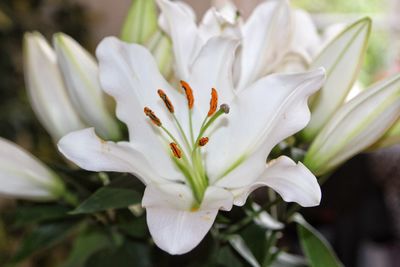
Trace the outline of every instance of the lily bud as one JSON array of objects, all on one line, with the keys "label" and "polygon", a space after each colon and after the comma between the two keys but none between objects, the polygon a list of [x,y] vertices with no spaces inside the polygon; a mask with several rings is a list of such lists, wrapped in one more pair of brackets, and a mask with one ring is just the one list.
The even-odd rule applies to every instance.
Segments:
[{"label": "lily bud", "polygon": [[145,45],[150,51],[154,57],[156,61],[160,71],[163,76],[167,78],[170,78],[173,72],[172,62],[173,62],[172,44],[170,38],[166,34],[159,30],[153,34]]},{"label": "lily bud", "polygon": [[26,33],[24,36],[24,46],[23,50],[24,66],[24,72],[26,85],[31,105],[36,115],[41,123],[56,142],[63,136],[70,132],[81,129],[86,127],[74,109],[70,100],[63,82],[62,76],[57,65],[57,59],[55,53],[42,35],[37,32],[32,33]]},{"label": "lily bud", "polygon": [[58,176],[32,155],[15,144],[5,139],[0,138],[0,181],[1,185],[0,190],[0,196],[38,201],[47,201],[59,199],[65,192],[65,186]]},{"label": "lily bud", "polygon": [[345,101],[347,95],[357,78],[367,46],[367,42],[370,34],[371,22],[370,18],[364,18],[347,27],[332,40],[321,52],[310,65],[310,69],[314,69],[318,67],[322,67],[326,68],[327,78],[323,88],[310,100],[310,108],[312,113],[310,122],[306,128],[302,131],[301,136],[305,141],[310,141],[314,138],[335,112]]},{"label": "lily bud", "polygon": [[87,125],[94,126],[99,134],[103,137],[109,139],[118,139],[120,135],[119,127],[116,121],[111,115],[107,109],[104,99],[104,95],[98,80],[98,66],[96,61],[93,56],[89,53],[73,39],[69,36],[62,33],[58,33],[53,36],[53,41],[59,64],[70,98],[75,109]]},{"label": "lily bud", "polygon": [[325,174],[356,154],[363,151],[377,141],[399,117],[400,113],[400,74],[393,78],[382,81],[363,91],[351,100],[338,109],[334,115],[328,122],[317,136],[311,146],[305,157],[304,163],[314,174],[319,175]]},{"label": "lily bud", "polygon": [[371,150],[388,147],[392,145],[394,145],[400,143],[400,119],[398,119],[396,123],[380,138],[377,142],[370,147]]},{"label": "lily bud", "polygon": [[156,6],[154,0],[132,0],[132,3],[128,13],[123,24],[121,35],[121,39],[126,42],[134,43],[145,44],[149,39],[157,30],[157,11]]}]

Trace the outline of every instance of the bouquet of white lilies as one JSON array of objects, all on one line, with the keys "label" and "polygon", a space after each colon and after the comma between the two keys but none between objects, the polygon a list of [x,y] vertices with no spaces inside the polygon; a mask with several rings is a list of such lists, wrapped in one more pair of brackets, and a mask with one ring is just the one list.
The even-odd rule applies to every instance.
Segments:
[{"label": "bouquet of white lilies", "polygon": [[[209,9],[198,24],[192,8],[183,2],[166,0],[133,0],[119,38],[106,36],[97,47],[93,56],[67,34],[54,33],[52,47],[39,32],[27,32],[24,37],[24,72],[27,91],[33,111],[54,142],[54,149],[63,156],[65,164],[44,163],[8,140],[0,139],[0,195],[23,200],[22,205],[26,210],[26,202],[37,202],[28,205],[35,227],[16,253],[13,262],[18,262],[42,247],[40,241],[56,244],[62,241],[73,246],[62,266],[237,266],[342,266],[328,242],[299,213],[300,207],[316,207],[324,196],[320,186],[334,170],[357,154],[396,144],[400,138],[400,75],[383,80],[360,92],[354,91],[371,29],[371,19],[364,18],[349,24],[334,36],[321,36],[306,11],[291,8],[287,0],[267,0],[256,7],[248,19],[244,19],[231,1],[221,1]],[[302,252],[296,249],[296,244],[282,242],[294,224]],[[190,253],[193,257],[180,256],[182,260],[168,256]],[[99,253],[104,254],[99,261],[92,260]],[[262,186],[268,189],[253,192]],[[248,239],[250,228],[254,237]]]}]

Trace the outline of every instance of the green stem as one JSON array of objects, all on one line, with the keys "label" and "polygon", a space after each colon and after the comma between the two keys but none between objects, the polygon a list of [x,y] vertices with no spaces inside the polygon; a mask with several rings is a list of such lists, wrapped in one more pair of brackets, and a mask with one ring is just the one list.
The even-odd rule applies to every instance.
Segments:
[{"label": "green stem", "polygon": [[189,141],[186,136],[181,125],[176,117],[174,113],[172,113],[174,119],[182,136],[187,147],[187,149],[189,152],[191,147]]},{"label": "green stem", "polygon": [[273,261],[274,252],[273,254],[272,252],[272,248],[276,245],[278,238],[277,234],[279,233],[276,231],[272,231],[267,241],[266,246],[266,253],[263,260],[262,267],[268,267]]},{"label": "green stem", "polygon": [[77,205],[78,207],[79,201],[78,199],[77,196],[66,190],[65,190],[62,195],[63,196],[61,196],[64,201],[72,206],[76,207]]}]

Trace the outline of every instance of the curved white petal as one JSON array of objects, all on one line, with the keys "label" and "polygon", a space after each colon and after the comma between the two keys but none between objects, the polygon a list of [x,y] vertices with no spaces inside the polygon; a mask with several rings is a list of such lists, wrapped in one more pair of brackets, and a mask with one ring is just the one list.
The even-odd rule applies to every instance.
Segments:
[{"label": "curved white petal", "polygon": [[214,37],[209,40],[202,48],[192,67],[192,71],[190,77],[190,82],[193,87],[196,104],[196,107],[200,109],[205,117],[209,109],[210,97],[211,88],[215,88],[218,93],[219,104],[228,102],[234,97],[232,73],[232,66],[236,49],[238,44],[238,40],[224,37]]},{"label": "curved white petal", "polygon": [[298,9],[292,13],[293,23],[293,33],[291,45],[290,49],[296,51],[300,51],[306,54],[310,58],[317,54],[322,47],[322,42],[315,25],[310,15],[306,12],[302,10]]},{"label": "curved white petal", "polygon": [[256,8],[243,27],[243,38],[242,51],[240,59],[240,76],[238,82],[237,89],[241,90],[272,70],[286,52],[289,46],[291,29],[290,12],[289,6],[286,0],[274,0],[272,1],[267,1],[261,4]]},{"label": "curved white petal", "polygon": [[177,78],[181,80],[187,80],[189,75],[189,68],[194,58],[197,54],[202,44],[199,43],[198,32],[197,26],[192,14],[179,3],[176,3],[169,0],[157,0],[157,1],[162,13],[164,29],[170,36],[172,40],[176,66]]},{"label": "curved white petal", "polygon": [[164,184],[162,185],[150,185],[146,187],[145,193],[143,199],[142,204],[146,209],[148,227],[153,238],[158,247],[171,254],[183,254],[188,252],[200,243],[211,227],[214,221],[219,209],[230,210],[232,206],[233,198],[232,194],[221,188],[213,187],[209,187],[205,193],[204,199],[199,209],[191,209],[194,202],[193,195],[189,187],[181,184]]},{"label": "curved white petal", "polygon": [[231,1],[226,1],[226,2],[211,8],[206,11],[198,27],[200,37],[204,41],[206,41],[213,37],[218,36],[223,36],[237,38],[241,38],[241,20],[236,7]]},{"label": "curved white petal", "polygon": [[64,186],[60,179],[55,174],[36,158],[15,144],[5,139],[0,138],[0,195],[9,197],[22,198],[30,200],[53,200],[58,198],[64,190]]},{"label": "curved white petal", "polygon": [[[144,107],[148,107],[152,109],[160,119],[165,127],[168,128],[177,139],[181,140],[171,116],[157,93],[157,89],[163,89],[168,95],[172,102],[181,105],[186,102],[185,97],[180,94],[167,83],[160,73],[154,60],[149,51],[143,47],[135,44],[130,44],[124,43],[113,37],[103,39],[96,52],[99,60],[100,82],[103,89],[109,94],[114,97],[117,103],[116,113],[118,118],[127,124],[129,132],[129,139],[131,143],[135,143],[135,148],[142,152],[149,163],[156,159],[158,168],[172,177],[177,177],[180,173],[175,166],[170,156],[170,151],[168,147],[168,138],[162,143],[161,136],[162,131],[157,127],[153,125],[143,112]],[[183,125],[187,125],[187,109],[176,109],[176,114]]]},{"label": "curved white petal", "polygon": [[62,33],[56,33],[53,38],[54,45],[58,58],[58,62],[68,89],[73,104],[75,108],[88,125],[96,127],[97,131],[105,138],[115,139],[119,137],[119,128],[116,122],[108,111],[103,98],[104,96],[98,80],[98,68],[97,63],[93,57],[71,37]]},{"label": "curved white petal", "polygon": [[[121,142],[117,143],[103,140],[96,135],[93,128],[90,128],[74,132],[73,132],[65,136],[59,141],[58,146],[59,150],[70,160],[82,168],[91,171],[102,171],[125,172],[131,173],[137,176],[143,183],[147,184],[153,181],[162,181],[161,175],[156,171],[162,171],[152,165],[137,148],[127,142]],[[174,180],[175,177],[166,177],[166,179]]]},{"label": "curved white petal", "polygon": [[239,189],[241,193],[234,199],[234,204],[240,206],[245,204],[247,198],[251,192],[260,187],[265,186],[270,187],[280,194],[283,199],[287,202],[296,202],[302,206],[307,207],[319,205],[321,198],[321,189],[315,176],[300,162],[296,164],[289,158],[285,156],[282,156],[277,159],[270,162],[264,172],[254,184],[246,188]]},{"label": "curved white petal", "polygon": [[29,97],[32,107],[41,123],[56,142],[64,135],[72,131],[84,128],[86,127],[75,111],[69,98],[63,82],[62,77],[57,65],[56,55],[48,43],[39,32],[24,34],[24,74]]},{"label": "curved white petal", "polygon": [[[251,183],[263,172],[265,160],[269,152],[276,144],[305,127],[309,121],[310,113],[307,104],[308,97],[314,93],[321,87],[324,80],[324,69],[319,69],[311,72],[292,74],[280,74],[268,76],[258,81],[250,88],[240,92],[231,104],[231,112],[223,118],[210,135],[210,140],[206,147],[206,167],[211,181],[219,180],[217,185],[231,188],[244,186]],[[236,165],[240,160],[241,164],[236,168],[232,168],[230,172],[226,175],[227,167]],[[252,170],[250,175],[246,174],[246,170]]]}]

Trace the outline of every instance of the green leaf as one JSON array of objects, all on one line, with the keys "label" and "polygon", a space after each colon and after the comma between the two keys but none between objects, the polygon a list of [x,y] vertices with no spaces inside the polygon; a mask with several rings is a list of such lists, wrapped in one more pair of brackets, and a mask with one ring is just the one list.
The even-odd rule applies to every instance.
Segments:
[{"label": "green leaf", "polygon": [[72,251],[69,256],[67,260],[61,267],[84,267],[86,262],[92,255],[100,250],[104,249],[110,245],[110,237],[103,233],[99,232],[91,232],[87,233],[83,233],[75,240]]},{"label": "green leaf", "polygon": [[46,249],[51,247],[65,239],[72,230],[76,225],[76,221],[66,221],[68,222],[56,223],[48,224],[40,226],[34,230],[21,242],[21,246],[14,257],[13,256],[12,262],[18,262],[25,259],[30,256],[34,253],[38,251]]},{"label": "green leaf", "polygon": [[231,267],[244,267],[244,266],[229,246],[223,246],[218,252],[217,258],[217,262],[218,266]]},{"label": "green leaf", "polygon": [[67,212],[71,209],[65,206],[44,204],[44,205],[27,206],[17,207],[14,215],[14,219],[13,226],[17,227],[17,228],[28,224],[32,224],[47,221],[60,219],[66,217],[71,217]]},{"label": "green leaf", "polygon": [[118,225],[118,228],[125,234],[130,236],[134,238],[143,238],[147,236],[148,232],[148,228],[146,222],[146,218],[143,216],[139,218],[135,218],[135,219],[128,222],[124,222]]},{"label": "green leaf", "polygon": [[338,259],[329,243],[325,239],[318,231],[305,221],[303,217],[299,214],[295,214],[293,217],[293,221],[297,223],[297,231],[299,236],[302,249],[312,267],[343,267],[343,265]]},{"label": "green leaf", "polygon": [[99,251],[90,257],[85,266],[88,267],[96,266],[97,267],[107,267],[111,266],[126,267],[149,267],[151,266],[149,246],[145,244],[132,241],[126,240],[121,246],[114,248],[109,248]]},{"label": "green leaf", "polygon": [[121,33],[121,39],[126,42],[136,43],[143,44],[155,33],[158,27],[157,22],[157,11],[156,6],[154,0],[133,0],[127,16],[125,19]]},{"label": "green leaf", "polygon": [[368,18],[363,18],[352,24],[346,28],[330,42],[311,64],[310,69],[314,69],[320,67],[325,67],[327,75],[325,85],[312,99],[310,107],[312,112],[311,120],[307,127],[302,131],[302,138],[307,141],[311,141],[332,115],[345,100],[347,95],[357,78],[360,70],[367,47],[367,43],[370,35],[371,25],[371,20]]},{"label": "green leaf", "polygon": [[91,213],[113,209],[125,208],[131,205],[140,203],[142,195],[130,187],[135,184],[134,181],[135,178],[128,176],[130,177],[124,177],[112,182],[110,185],[100,188],[74,210],[69,213],[72,214],[84,214]]}]

